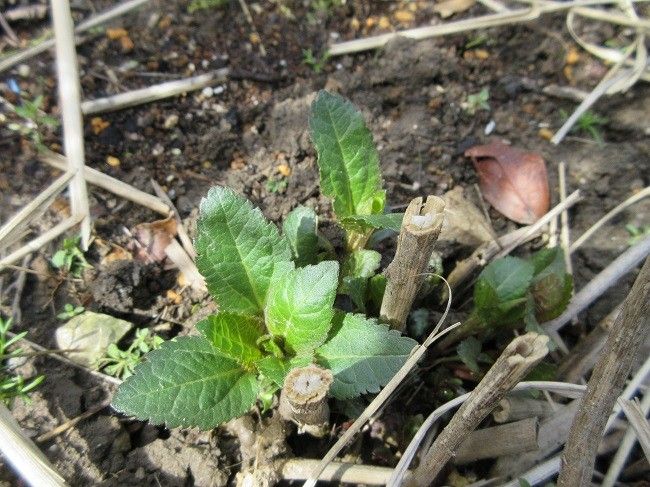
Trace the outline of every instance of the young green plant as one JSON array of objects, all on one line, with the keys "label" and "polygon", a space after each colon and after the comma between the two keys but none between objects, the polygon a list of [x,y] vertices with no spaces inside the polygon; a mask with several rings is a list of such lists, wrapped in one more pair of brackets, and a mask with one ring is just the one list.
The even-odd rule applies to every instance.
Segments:
[{"label": "young green plant", "polygon": [[8,360],[18,358],[23,355],[22,349],[15,346],[27,335],[27,331],[11,336],[8,335],[12,325],[12,318],[4,319],[0,316],[0,400],[8,406],[12,403],[15,398],[19,397],[25,400],[29,399],[28,394],[34,390],[44,379],[42,375],[29,379],[17,374],[12,374],[8,368]]}]

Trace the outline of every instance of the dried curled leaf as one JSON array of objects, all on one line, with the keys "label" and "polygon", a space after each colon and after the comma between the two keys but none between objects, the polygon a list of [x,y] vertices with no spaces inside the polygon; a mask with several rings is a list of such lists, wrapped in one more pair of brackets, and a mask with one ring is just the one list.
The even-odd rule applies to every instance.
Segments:
[{"label": "dried curled leaf", "polygon": [[143,223],[136,225],[132,232],[135,241],[129,246],[129,250],[134,251],[136,259],[140,260],[146,263],[159,262],[163,262],[166,258],[165,250],[177,233],[177,223],[171,215],[169,218],[148,223]]},{"label": "dried curled leaf", "polygon": [[535,222],[549,210],[550,198],[548,179],[545,163],[542,157],[538,154],[517,149],[500,142],[494,142],[486,145],[472,147],[465,152],[466,156],[472,158],[476,170],[479,176],[479,184],[484,197],[493,207],[505,216],[516,222],[523,224],[531,224]]}]

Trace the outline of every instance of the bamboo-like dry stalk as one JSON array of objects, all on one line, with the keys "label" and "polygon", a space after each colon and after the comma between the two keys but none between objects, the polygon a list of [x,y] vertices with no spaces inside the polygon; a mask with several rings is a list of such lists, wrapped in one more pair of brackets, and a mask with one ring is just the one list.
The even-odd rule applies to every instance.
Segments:
[{"label": "bamboo-like dry stalk", "polygon": [[21,230],[34,219],[37,214],[50,204],[53,199],[63,190],[73,176],[72,172],[67,172],[62,175],[28,204],[11,217],[0,229],[0,250],[5,249],[17,239]]},{"label": "bamboo-like dry stalk", "polygon": [[59,105],[62,117],[62,124],[64,139],[64,146],[69,172],[73,173],[73,177],[69,185],[69,191],[72,215],[80,217],[80,226],[81,246],[83,250],[87,250],[90,240],[91,226],[87,189],[83,171],[85,166],[84,153],[83,123],[80,107],[80,85],[74,37],[74,28],[68,0],[51,0],[51,8],[55,40],[59,96]]},{"label": "bamboo-like dry stalk", "polygon": [[562,467],[558,480],[558,487],[569,487],[588,486],[591,482],[597,446],[606,425],[607,418],[618,396],[622,390],[633,361],[642,342],[640,338],[646,336],[650,322],[650,256],[645,262],[610,332],[601,357],[592,374],[585,395],[581,401],[580,409],[572,426],[568,441],[562,457]]},{"label": "bamboo-like dry stalk", "polygon": [[492,416],[495,422],[500,423],[506,423],[532,417],[538,417],[542,418],[553,414],[555,410],[553,405],[547,401],[513,395],[500,400],[497,406],[492,412]]},{"label": "bamboo-like dry stalk", "polygon": [[170,81],[140,89],[134,90],[103,98],[84,101],[81,105],[81,111],[86,115],[102,113],[140,105],[167,98],[203,88],[212,84],[223,81],[227,78],[229,72],[229,68],[223,68],[212,72],[199,75],[188,78]]},{"label": "bamboo-like dry stalk", "polygon": [[[92,184],[123,198],[150,209],[165,216],[169,216],[171,209],[163,202],[155,196],[144,192],[130,185],[90,167],[85,166],[84,171],[84,175],[88,183]],[[51,166],[64,171],[67,165],[65,156],[49,151],[39,155],[39,159],[43,162]]]},{"label": "bamboo-like dry stalk", "polygon": [[548,337],[531,332],[514,339],[504,350],[497,360],[457,412],[423,457],[421,463],[413,472],[407,482],[408,486],[426,487],[437,477],[462,442],[494,408],[501,399],[540,361],[548,354]]},{"label": "bamboo-like dry stalk", "polygon": [[[82,22],[75,29],[76,34],[82,33],[122,15],[148,2],[150,0],[128,0]],[[54,47],[55,43],[54,39],[50,38],[34,46],[0,60],[0,72],[4,71],[12,67]]]},{"label": "bamboo-like dry stalk", "polygon": [[[337,462],[331,462],[321,474],[319,478],[320,481],[336,482],[369,485],[385,485],[392,472],[392,468]],[[308,479],[310,475],[318,465],[319,460],[303,459],[297,458],[286,461],[282,467],[281,474],[283,479],[289,481],[298,481]]]}]

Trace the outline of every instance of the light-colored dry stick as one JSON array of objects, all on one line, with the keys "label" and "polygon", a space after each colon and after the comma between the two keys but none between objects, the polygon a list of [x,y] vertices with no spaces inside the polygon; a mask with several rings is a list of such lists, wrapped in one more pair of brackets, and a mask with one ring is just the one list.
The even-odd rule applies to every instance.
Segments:
[{"label": "light-colored dry stick", "polygon": [[170,208],[175,218],[177,225],[177,233],[183,247],[192,260],[195,260],[196,256],[196,252],[192,244],[192,242],[187,232],[177,209],[169,197],[159,184],[155,180],[151,179],[151,183],[157,196]]},{"label": "light-colored dry stick", "polygon": [[98,405],[71,419],[63,423],[52,430],[39,436],[35,440],[36,443],[43,443],[48,441],[63,433],[73,427],[80,422],[94,415],[109,406],[112,400],[106,400]]},{"label": "light-colored dry stick", "polygon": [[17,47],[19,40],[15,33],[11,27],[8,23],[4,15],[0,11],[0,25],[4,30],[10,43]]},{"label": "light-colored dry stick", "polygon": [[86,100],[81,105],[82,112],[86,115],[108,112],[140,105],[167,98],[203,88],[226,79],[229,73],[229,68],[223,68],[216,71],[187,78],[167,82],[103,98],[92,100]]},{"label": "light-colored dry stick", "polygon": [[71,204],[71,214],[80,217],[80,224],[81,248],[87,251],[90,239],[91,223],[86,183],[83,172],[85,166],[84,155],[83,125],[80,107],[80,84],[74,38],[74,28],[68,0],[50,0],[55,40],[59,96],[59,106],[61,111],[65,153],[68,165],[68,171],[74,174],[69,186],[69,193]]},{"label": "light-colored dry stick", "polygon": [[9,21],[13,21],[35,19],[43,19],[47,14],[47,10],[48,10],[46,5],[27,5],[25,6],[20,6],[9,10],[4,13],[5,18]]},{"label": "light-colored dry stick", "polygon": [[627,250],[613,261],[602,271],[597,275],[575,295],[564,312],[558,317],[542,325],[546,331],[557,331],[573,318],[584,310],[622,277],[633,270],[650,252],[650,235]]},{"label": "light-colored dry stick", "polygon": [[495,422],[500,423],[510,422],[532,417],[538,417],[542,418],[555,414],[555,408],[548,401],[512,395],[501,400],[492,412],[492,416]]},{"label": "light-colored dry stick", "polygon": [[529,8],[513,10],[452,22],[437,25],[420,27],[406,30],[338,43],[331,46],[329,53],[334,56],[349,54],[382,47],[391,40],[397,37],[404,37],[417,40],[465,32],[485,28],[531,21],[537,18],[542,14],[566,10],[579,6],[600,5],[616,3],[616,0],[575,0],[566,2],[546,2],[538,1]]},{"label": "light-colored dry stick", "polygon": [[439,321],[422,345],[415,347],[411,354],[404,364],[380,392],[371,402],[362,413],[329,450],[327,453],[314,469],[307,480],[302,487],[315,487],[316,481],[325,469],[336,457],[339,453],[362,427],[379,409],[402,382],[412,369],[422,357],[429,346],[441,336],[456,328],[461,323],[457,323],[439,332],[440,328],[448,313],[451,303],[449,298],[446,309]]},{"label": "light-colored dry stick", "polygon": [[578,102],[582,102],[589,94],[588,92],[569,86],[563,86],[552,84],[547,86],[542,89],[542,93],[546,95],[564,99],[567,99]]},{"label": "light-colored dry stick", "polygon": [[493,458],[538,450],[538,422],[537,418],[530,417],[525,419],[478,430],[471,432],[467,437],[463,439],[452,460],[455,465],[463,465],[482,459]]},{"label": "light-colored dry stick", "polygon": [[[564,254],[565,264],[567,273],[573,275],[573,270],[570,252],[570,236],[568,216],[568,211],[566,209],[561,212],[560,217],[561,226],[560,233],[560,241]],[[564,161],[560,161],[558,169],[559,177],[559,183],[560,201],[564,201],[567,196],[566,169],[566,164]]]},{"label": "light-colored dry stick", "polygon": [[299,434],[305,432],[317,437],[322,438],[327,434],[330,412],[327,398],[333,379],[332,371],[313,365],[292,369],[285,379],[280,397],[279,410],[280,415],[287,421],[294,422],[298,427]]},{"label": "light-colored dry stick", "polygon": [[3,269],[5,264],[13,264],[21,259],[25,256],[40,249],[44,245],[62,234],[79,223],[81,216],[74,215],[64,220],[49,230],[33,240],[25,244],[20,248],[0,260],[0,271]]},{"label": "light-colored dry stick", "polygon": [[510,478],[515,477],[519,474],[528,470],[545,459],[548,455],[552,453],[565,443],[573,420],[579,404],[579,401],[574,401],[569,405],[560,407],[560,409],[553,414],[542,421],[539,427],[538,438],[539,450],[531,452],[511,455],[502,457],[498,459],[489,475],[505,478]]},{"label": "light-colored dry stick", "polygon": [[397,243],[397,247],[394,258],[387,268],[384,273],[387,278],[386,290],[382,301],[380,313],[381,320],[389,324],[392,328],[402,331],[405,326],[407,317],[417,293],[424,280],[430,259],[444,220],[444,212],[445,204],[443,199],[435,196],[429,196],[424,203],[421,196],[412,200],[406,210]]},{"label": "light-colored dry stick", "polygon": [[625,200],[610,211],[587,230],[571,245],[570,250],[572,253],[583,244],[606,223],[633,204],[645,198],[650,196],[650,185]]},{"label": "light-colored dry stick", "polygon": [[[144,192],[130,185],[90,167],[85,166],[84,171],[84,175],[88,183],[92,184],[123,198],[150,209],[165,216],[169,216],[171,209],[163,202],[155,196]],[[64,171],[66,167],[66,161],[65,157],[50,151],[39,154],[39,160],[46,163],[51,166]]]},{"label": "light-colored dry stick", "polygon": [[478,0],[481,4],[493,11],[498,12],[505,12],[510,10],[500,2],[496,0]]},{"label": "light-colored dry stick", "polygon": [[516,479],[510,482],[504,484],[500,487],[521,487],[521,479],[526,480],[529,485],[534,486],[539,485],[546,481],[556,474],[560,467],[561,459],[561,455],[557,455],[538,465]]},{"label": "light-colored dry stick", "polygon": [[58,178],[48,187],[44,190],[28,204],[11,217],[0,229],[0,249],[6,248],[14,242],[22,228],[33,221],[36,214],[63,190],[74,174],[68,171]]},{"label": "light-colored dry stick", "polygon": [[574,487],[590,485],[592,477],[597,445],[605,428],[608,416],[614,405],[616,398],[622,390],[642,341],[640,338],[647,335],[650,322],[650,258],[647,258],[611,330],[600,359],[595,367],[573,424],[562,458],[562,467],[558,480],[558,487]]},{"label": "light-colored dry stick", "polygon": [[609,331],[621,309],[620,304],[600,321],[596,327],[572,349],[570,353],[559,366],[557,371],[556,376],[561,379],[571,383],[578,383],[593,367],[597,361],[601,351],[604,345]]},{"label": "light-colored dry stick", "polygon": [[[389,478],[392,472],[392,468],[337,462],[331,462],[321,474],[319,478],[320,481],[336,482],[369,485],[385,485]],[[282,467],[281,475],[283,480],[292,481],[300,481],[308,479],[310,475],[318,465],[319,460],[303,459],[296,458],[286,461]]]},{"label": "light-colored dry stick", "polygon": [[247,4],[246,4],[245,0],[238,0],[239,5],[243,12],[246,20],[251,30],[251,33],[255,35],[259,41],[259,51],[262,56],[266,56],[267,52],[262,41],[262,39],[254,24],[253,19]]},{"label": "light-colored dry stick", "polygon": [[4,403],[0,402],[0,450],[5,458],[11,465],[23,481],[34,487],[58,487],[67,485],[64,479],[58,474],[45,456],[38,448],[22,431],[20,427],[7,408]]},{"label": "light-colored dry stick", "polygon": [[611,461],[605,477],[602,482],[602,487],[613,487],[621,473],[627,461],[628,457],[638,438],[641,445],[649,461],[650,461],[650,427],[646,418],[647,415],[650,410],[650,392],[646,391],[640,404],[627,400],[619,400],[619,403],[628,418],[630,425],[627,429],[624,437],[616,453]]},{"label": "light-colored dry stick", "polygon": [[[59,354],[62,352],[68,352],[68,350],[60,350],[56,353],[26,338],[22,338],[21,342],[38,351],[48,356],[48,357],[70,366],[74,367],[102,380],[117,385],[122,384],[121,380],[98,371],[89,368],[79,363],[73,361]],[[11,332],[7,332],[7,335],[12,338],[17,335]]]},{"label": "light-colored dry stick", "polygon": [[207,290],[205,280],[198,270],[194,262],[179,243],[173,238],[171,242],[165,249],[165,252],[167,256],[175,265],[185,277],[192,288],[199,290]]},{"label": "light-colored dry stick", "polygon": [[[130,11],[149,1],[150,0],[129,0],[115,6],[81,23],[76,27],[75,32],[77,34],[84,32],[109,21]],[[55,45],[55,40],[51,38],[41,42],[38,45],[30,47],[13,55],[7,57],[0,60],[0,72],[10,68],[39,54],[46,51]]]},{"label": "light-colored dry stick", "polygon": [[406,483],[410,486],[428,486],[438,475],[452,457],[460,444],[480,423],[506,394],[540,361],[548,354],[548,337],[530,332],[515,339],[509,344],[460,408],[423,457],[421,463],[414,471]]}]

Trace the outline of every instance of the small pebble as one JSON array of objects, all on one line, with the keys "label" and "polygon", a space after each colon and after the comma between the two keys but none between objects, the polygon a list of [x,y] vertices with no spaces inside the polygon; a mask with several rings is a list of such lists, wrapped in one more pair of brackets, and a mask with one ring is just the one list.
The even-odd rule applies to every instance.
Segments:
[{"label": "small pebble", "polygon": [[164,146],[163,148],[162,144],[159,143],[155,145],[152,150],[152,154],[153,156],[157,156],[161,155],[164,151]]},{"label": "small pebble", "polygon": [[25,78],[29,77],[31,70],[29,66],[25,64],[20,64],[17,69],[18,73],[20,77]]},{"label": "small pebble", "polygon": [[225,88],[223,85],[219,85],[221,86],[218,86],[213,89],[213,93],[216,95],[222,94],[225,90]]},{"label": "small pebble", "polygon": [[172,155],[177,156],[181,155],[182,152],[181,149],[177,148],[172,148],[170,152],[171,152]]},{"label": "small pebble", "polygon": [[202,89],[201,94],[204,97],[209,97],[213,96],[214,91],[212,87],[209,86]]},{"label": "small pebble", "polygon": [[484,130],[484,134],[486,135],[490,135],[494,130],[496,126],[496,122],[494,120],[490,120],[490,121],[486,126]]},{"label": "small pebble", "polygon": [[121,163],[120,159],[114,156],[107,156],[106,161],[109,166],[114,167],[119,167]]},{"label": "small pebble", "polygon": [[171,129],[175,127],[178,123],[180,117],[176,114],[172,114],[167,117],[166,118],[164,122],[164,128],[167,129]]}]

